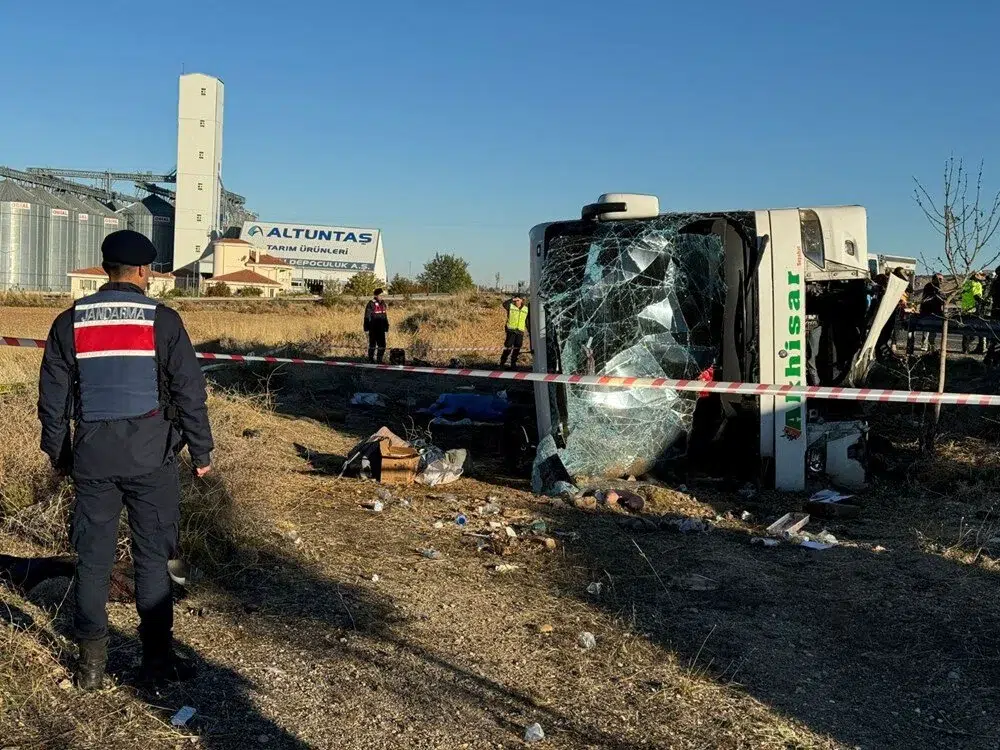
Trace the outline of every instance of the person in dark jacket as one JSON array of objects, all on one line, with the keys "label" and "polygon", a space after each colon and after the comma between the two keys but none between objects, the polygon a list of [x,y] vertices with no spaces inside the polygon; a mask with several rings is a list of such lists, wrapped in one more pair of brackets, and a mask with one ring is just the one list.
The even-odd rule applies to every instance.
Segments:
[{"label": "person in dark jacket", "polygon": [[[942,288],[944,277],[942,273],[935,273],[927,284],[923,287],[919,309],[919,316],[934,316],[943,319],[945,298]],[[937,333],[924,331],[923,335],[922,350],[935,349]]]},{"label": "person in dark jacket", "polygon": [[177,456],[183,444],[187,444],[196,476],[204,476],[210,471],[213,442],[207,413],[205,380],[179,314],[145,295],[156,249],[145,236],[128,230],[111,233],[102,244],[103,266],[111,281],[56,317],[47,338],[40,374],[38,413],[42,427],[41,447],[58,473],[72,476],[76,492],[70,538],[77,555],[74,630],[80,649],[74,682],[85,691],[101,688],[107,656],[107,602],[122,508],[127,508],[131,537],[144,678],[152,681],[188,679],[194,667],[174,653],[172,637],[173,610],[168,562],[178,541],[180,492]]},{"label": "person in dark jacket", "polygon": [[387,306],[382,297],[383,289],[379,288],[374,291],[373,299],[369,301],[366,307],[364,317],[364,330],[367,334],[369,342],[368,357],[368,362],[376,362],[376,357],[379,364],[383,363],[386,346],[386,335],[389,329],[389,324],[387,314]]}]

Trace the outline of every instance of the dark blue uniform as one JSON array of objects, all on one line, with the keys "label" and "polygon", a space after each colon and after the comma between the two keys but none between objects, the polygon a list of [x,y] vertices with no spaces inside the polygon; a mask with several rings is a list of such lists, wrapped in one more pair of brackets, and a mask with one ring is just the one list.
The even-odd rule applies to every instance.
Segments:
[{"label": "dark blue uniform", "polygon": [[116,548],[116,535],[121,509],[127,507],[135,571],[136,601],[145,656],[169,658],[173,614],[167,561],[177,548],[180,494],[177,455],[186,442],[195,467],[209,466],[213,444],[207,413],[205,380],[178,313],[145,296],[137,285],[110,282],[57,317],[47,340],[41,369],[38,411],[42,426],[42,448],[58,469],[73,476],[76,492],[71,541],[78,554],[75,629],[80,643],[105,639],[107,631],[106,603]]}]

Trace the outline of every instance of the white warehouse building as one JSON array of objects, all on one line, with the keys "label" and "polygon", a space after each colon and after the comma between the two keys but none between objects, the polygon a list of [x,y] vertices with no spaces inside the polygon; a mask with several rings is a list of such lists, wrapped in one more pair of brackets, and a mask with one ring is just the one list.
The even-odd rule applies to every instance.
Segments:
[{"label": "white warehouse building", "polygon": [[381,230],[362,228],[245,221],[239,238],[259,247],[263,251],[293,266],[293,285],[299,289],[315,291],[324,286],[341,285],[357,273],[367,271],[384,281],[388,279]]}]

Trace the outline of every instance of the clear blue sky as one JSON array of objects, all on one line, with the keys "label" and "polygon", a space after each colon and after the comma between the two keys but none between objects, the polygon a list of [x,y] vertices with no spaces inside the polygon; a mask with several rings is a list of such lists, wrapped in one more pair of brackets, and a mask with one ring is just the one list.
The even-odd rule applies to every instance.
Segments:
[{"label": "clear blue sky", "polygon": [[251,2],[85,3],[51,0],[41,4],[3,3],[0,57],[0,163],[84,168],[171,169],[175,158],[177,77],[182,70],[218,75],[227,84],[223,179],[266,219],[382,227],[391,273],[417,269],[438,249],[468,257],[476,280],[527,278],[527,230],[536,222],[577,216],[580,206],[606,191],[655,192],[664,210],[860,203],[868,207],[870,249],[907,255],[936,254],[939,242],[910,199],[914,174],[936,187],[947,155],[986,160],[988,186],[1000,187],[997,84],[1000,13],[991,3],[879,0],[814,3],[721,1],[690,3],[569,0],[318,2]]}]

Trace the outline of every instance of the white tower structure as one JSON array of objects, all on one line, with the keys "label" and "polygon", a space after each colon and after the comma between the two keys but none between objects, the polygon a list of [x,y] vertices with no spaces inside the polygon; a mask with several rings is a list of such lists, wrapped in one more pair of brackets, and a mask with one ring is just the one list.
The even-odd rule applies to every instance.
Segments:
[{"label": "white tower structure", "polygon": [[224,99],[224,83],[219,79],[199,73],[181,75],[179,86],[177,167],[174,236],[174,271],[183,269],[198,273],[198,262],[205,252],[215,232],[221,230],[222,190],[222,146]]}]

